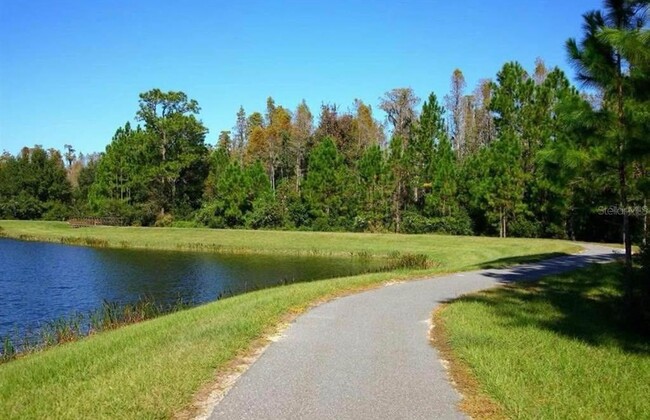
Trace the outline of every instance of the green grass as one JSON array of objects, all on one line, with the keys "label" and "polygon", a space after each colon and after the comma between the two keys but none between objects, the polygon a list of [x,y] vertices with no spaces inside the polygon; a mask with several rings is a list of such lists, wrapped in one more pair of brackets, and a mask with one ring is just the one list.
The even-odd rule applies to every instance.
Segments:
[{"label": "green grass", "polygon": [[193,228],[94,227],[72,229],[64,222],[17,221],[0,221],[0,235],[11,238],[118,248],[184,250],[195,250],[230,253],[348,256],[389,256],[396,253],[421,254],[427,255],[433,262],[453,270],[495,263],[516,263],[523,257],[537,256],[537,258],[552,256],[556,253],[571,253],[581,248],[574,243],[558,240],[451,236],[441,235],[418,235],[310,232],[242,230],[225,230]]},{"label": "green grass", "polygon": [[622,267],[618,264],[592,266],[575,272],[546,278],[537,283],[504,287],[464,297],[451,303],[435,315],[436,321],[441,322],[446,340],[451,350],[452,372],[468,368],[473,380],[478,383],[479,393],[491,397],[509,418],[631,419],[648,418],[650,410],[650,339],[621,329],[621,284]]},{"label": "green grass", "polygon": [[416,235],[242,231],[197,229],[111,228],[107,227],[71,229],[65,223],[0,221],[1,233],[8,237],[59,242],[73,242],[80,237],[84,243],[99,243],[105,246],[160,249],[194,249],[197,244],[205,244],[202,249],[232,252],[340,255],[359,255],[424,254],[437,264],[429,270],[405,270],[296,284],[248,293],[96,335],[23,357],[0,366],[0,418],[154,418],[169,417],[189,407],[198,391],[214,380],[215,375],[226,370],[233,359],[250,350],[256,341],[273,330],[289,314],[299,313],[317,301],[379,285],[389,280],[410,278],[437,273],[464,270],[492,264],[502,265],[508,262],[576,251],[579,247],[573,243],[562,241]]}]

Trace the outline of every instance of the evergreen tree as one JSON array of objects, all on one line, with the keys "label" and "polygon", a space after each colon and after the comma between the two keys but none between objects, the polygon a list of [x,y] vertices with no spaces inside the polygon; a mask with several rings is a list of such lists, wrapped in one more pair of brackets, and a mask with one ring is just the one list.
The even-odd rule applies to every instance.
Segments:
[{"label": "evergreen tree", "polygon": [[437,98],[435,94],[431,93],[428,98],[423,104],[421,115],[412,140],[407,147],[407,156],[409,173],[409,180],[413,194],[412,200],[416,207],[421,210],[425,201],[424,192],[427,187],[430,190],[434,174],[437,168],[437,164],[435,156],[435,149],[440,143],[448,138],[444,121],[444,108],[438,104]]},{"label": "evergreen tree", "polygon": [[356,229],[361,230],[371,230],[376,231],[383,228],[386,215],[389,214],[386,204],[389,200],[384,187],[384,182],[387,175],[387,168],[383,153],[378,144],[368,148],[360,159],[358,166],[360,202],[360,217],[356,222]]},{"label": "evergreen tree", "polygon": [[356,205],[352,188],[353,184],[348,170],[344,163],[343,157],[337,150],[333,139],[326,136],[313,150],[309,157],[307,174],[303,188],[303,194],[313,219],[313,227],[319,230],[323,230],[349,228],[355,216],[354,211]]},{"label": "evergreen tree", "polygon": [[605,121],[596,132],[601,141],[597,147],[607,151],[603,153],[595,153],[596,159],[607,156],[608,166],[614,166],[617,178],[617,190],[620,209],[624,209],[622,219],[622,227],[627,267],[631,268],[632,243],[630,217],[627,211],[630,197],[630,181],[634,158],[630,153],[634,148],[633,135],[629,135],[633,129],[631,122],[636,119],[629,114],[630,109],[625,106],[627,99],[632,96],[630,89],[630,77],[625,69],[630,64],[619,45],[611,43],[609,39],[601,34],[604,30],[631,31],[644,27],[647,1],[605,0],[605,10],[588,12],[584,16],[584,32],[582,40],[578,42],[574,39],[569,39],[566,45],[570,60],[576,69],[581,82],[602,92],[604,100],[601,108],[592,110],[599,115],[599,121]]},{"label": "evergreen tree", "polygon": [[205,137],[207,130],[196,117],[200,110],[198,103],[194,100],[188,99],[185,93],[171,91],[166,93],[156,89],[140,94],[140,105],[136,117],[143,122],[149,143],[146,158],[150,168],[150,188],[162,215],[168,210],[176,208],[185,212],[199,205],[202,193],[203,182],[207,174]]}]

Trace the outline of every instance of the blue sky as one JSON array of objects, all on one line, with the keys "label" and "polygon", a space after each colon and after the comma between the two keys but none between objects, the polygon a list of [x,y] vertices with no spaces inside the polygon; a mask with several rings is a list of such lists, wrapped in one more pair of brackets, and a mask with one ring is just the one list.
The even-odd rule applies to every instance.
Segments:
[{"label": "blue sky", "polygon": [[540,0],[388,1],[374,2],[353,0],[320,2],[302,1],[267,2],[257,1],[228,2],[114,1],[0,1],[0,149],[16,154],[22,146],[38,144],[61,149],[68,142],[82,152],[103,151],[118,126],[135,117],[139,93],[156,87],[165,90],[181,90],[198,101],[202,109],[200,117],[210,130],[207,141],[214,144],[220,130],[232,128],[240,104],[249,112],[264,110],[266,97],[272,96],[276,103],[292,109],[304,98],[317,116],[321,102],[334,102],[346,111],[357,97],[377,109],[378,98],[390,88],[409,86],[422,98],[432,91],[442,98],[448,91],[452,70],[461,68],[471,91],[479,79],[493,77],[505,61],[518,60],[531,71],[536,57],[542,57],[549,66],[557,65],[573,77],[564,52],[565,39],[580,36],[581,13],[601,7],[601,0]]}]

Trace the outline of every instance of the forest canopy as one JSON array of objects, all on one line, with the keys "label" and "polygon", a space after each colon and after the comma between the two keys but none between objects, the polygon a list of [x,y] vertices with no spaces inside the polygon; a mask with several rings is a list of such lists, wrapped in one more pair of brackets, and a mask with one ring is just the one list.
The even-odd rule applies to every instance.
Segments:
[{"label": "forest canopy", "polygon": [[[125,224],[165,226],[202,226],[228,228],[381,231],[564,238],[632,243],[644,241],[647,236],[648,165],[650,145],[650,37],[644,20],[648,2],[608,2],[605,10],[585,13],[582,38],[567,40],[566,50],[579,84],[575,87],[559,68],[548,68],[540,58],[530,70],[516,62],[506,62],[498,73],[469,90],[460,68],[451,75],[449,92],[442,97],[432,93],[421,99],[409,86],[388,90],[374,106],[355,99],[349,112],[332,103],[313,110],[305,101],[286,107],[268,97],[265,109],[248,112],[240,106],[231,129],[208,138],[208,130],[201,121],[199,103],[182,92],[154,89],[140,94],[134,114],[136,123],[118,127],[104,152],[79,157],[71,144],[61,151],[26,146],[16,156],[6,151],[0,158],[0,218],[63,220],[80,216],[118,216]],[[386,121],[378,121],[377,108],[385,112]]]}]

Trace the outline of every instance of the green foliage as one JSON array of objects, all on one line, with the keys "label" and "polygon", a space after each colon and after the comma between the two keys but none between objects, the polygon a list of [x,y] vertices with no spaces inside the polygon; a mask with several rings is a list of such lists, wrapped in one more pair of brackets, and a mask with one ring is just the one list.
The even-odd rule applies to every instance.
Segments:
[{"label": "green foliage", "polygon": [[63,203],[59,201],[49,201],[43,204],[44,212],[42,215],[42,220],[55,220],[62,221],[66,220],[70,217],[71,211],[70,206]]},{"label": "green foliage", "polygon": [[317,230],[324,230],[348,228],[353,220],[355,201],[352,180],[348,169],[344,164],[343,156],[337,150],[333,140],[327,136],[312,152],[308,162],[308,172],[303,187],[303,192],[310,214],[313,219],[313,227]]},{"label": "green foliage", "polygon": [[502,138],[495,140],[490,148],[481,149],[465,167],[465,176],[467,180],[466,192],[469,197],[468,206],[474,210],[482,211],[490,226],[498,228],[500,236],[507,236],[507,223],[526,209],[523,202],[524,194],[524,174],[521,165],[520,144],[513,138],[506,135]]},{"label": "green foliage", "polygon": [[[256,227],[280,227],[276,224],[274,217],[266,218],[273,209],[271,185],[259,161],[250,166],[243,168],[237,160],[232,160],[218,178],[215,186],[214,199],[203,206],[196,216],[197,221],[209,227],[241,227],[247,224],[246,220],[249,216],[249,226],[260,225]],[[248,215],[253,211],[257,211],[257,215]]]},{"label": "green foliage", "polygon": [[471,235],[473,232],[470,217],[464,212],[459,210],[455,213],[444,217],[427,217],[415,212],[408,212],[403,215],[403,232],[416,234],[427,233],[433,233],[459,235]]},{"label": "green foliage", "polygon": [[[625,209],[633,202],[647,201],[647,193],[637,190],[633,181],[635,172],[641,174],[640,178],[645,178],[650,146],[647,139],[648,117],[648,90],[650,78],[647,50],[648,43],[641,31],[646,31],[648,1],[606,1],[604,11],[591,11],[583,15],[583,36],[581,40],[569,39],[566,44],[568,55],[577,72],[577,77],[585,84],[598,90],[602,95],[602,102],[576,118],[583,126],[584,130],[595,140],[592,148],[594,152],[585,155],[588,164],[614,180],[610,188],[616,193],[619,206]],[[629,214],[625,211],[621,217],[626,255],[626,263],[630,269],[632,262],[632,222]]]},{"label": "green foliage", "polygon": [[[98,164],[92,185],[88,194],[91,207],[100,212],[103,205],[101,201],[107,199],[124,201],[125,205],[152,207],[162,214],[172,209],[180,216],[186,216],[199,206],[204,190],[203,183],[208,174],[207,151],[204,141],[207,130],[195,116],[200,110],[195,100],[188,100],[183,92],[165,92],[155,89],[140,95],[140,107],[136,117],[146,125],[143,130],[139,125],[134,131],[129,123],[118,129]],[[141,217],[141,222],[147,224],[152,222],[151,217]]]},{"label": "green foliage", "polygon": [[286,213],[280,202],[266,197],[260,197],[253,202],[253,209],[247,216],[246,225],[251,228],[257,229],[281,228],[287,226]]},{"label": "green foliage", "polygon": [[171,227],[176,228],[199,228],[201,225],[194,220],[173,220],[171,224]]},{"label": "green foliage", "polygon": [[[0,218],[23,219],[32,219],[41,218],[45,212],[55,205],[60,209],[69,206],[72,197],[70,184],[67,179],[62,157],[59,151],[52,149],[47,151],[38,145],[32,148],[25,147],[17,156],[12,156],[5,152],[0,158]],[[65,211],[61,210],[53,216],[64,216]]]},{"label": "green foliage", "polygon": [[650,56],[646,51],[650,37],[646,28],[631,24],[644,18],[645,3],[606,2],[605,11],[586,13],[583,40],[567,42],[568,52],[581,80],[596,89],[592,92],[578,92],[559,68],[549,69],[539,58],[531,74],[518,62],[505,63],[492,81],[482,80],[473,94],[464,94],[465,82],[460,69],[454,70],[451,95],[445,97],[450,108],[446,111],[432,92],[417,112],[419,100],[411,88],[390,89],[379,101],[393,130],[390,142],[386,145],[384,127],[373,118],[372,107],[356,99],[352,111],[344,112],[337,105],[323,104],[317,129],[311,111],[303,100],[293,112],[268,97],[265,112],[246,113],[240,106],[233,131],[220,131],[215,146],[205,146],[206,129],[198,118],[199,104],[182,92],[154,89],[141,94],[136,118],[142,125],[134,128],[128,123],[118,129],[102,156],[77,160],[73,146],[65,145],[68,169],[57,150],[26,149],[15,157],[5,153],[0,159],[0,218],[44,218],[60,220],[70,215],[119,216],[129,224],[171,226],[186,220],[192,225],[226,228],[326,230],[352,230],[362,232],[446,233],[620,241],[622,229],[636,242],[647,235],[647,218],[605,216],[597,213],[601,207],[646,205],[650,189],[648,178],[650,114]]},{"label": "green foliage", "polygon": [[156,220],[154,224],[155,227],[170,227],[173,225],[174,219],[172,215],[167,213],[168,214],[159,214],[156,218]]}]

